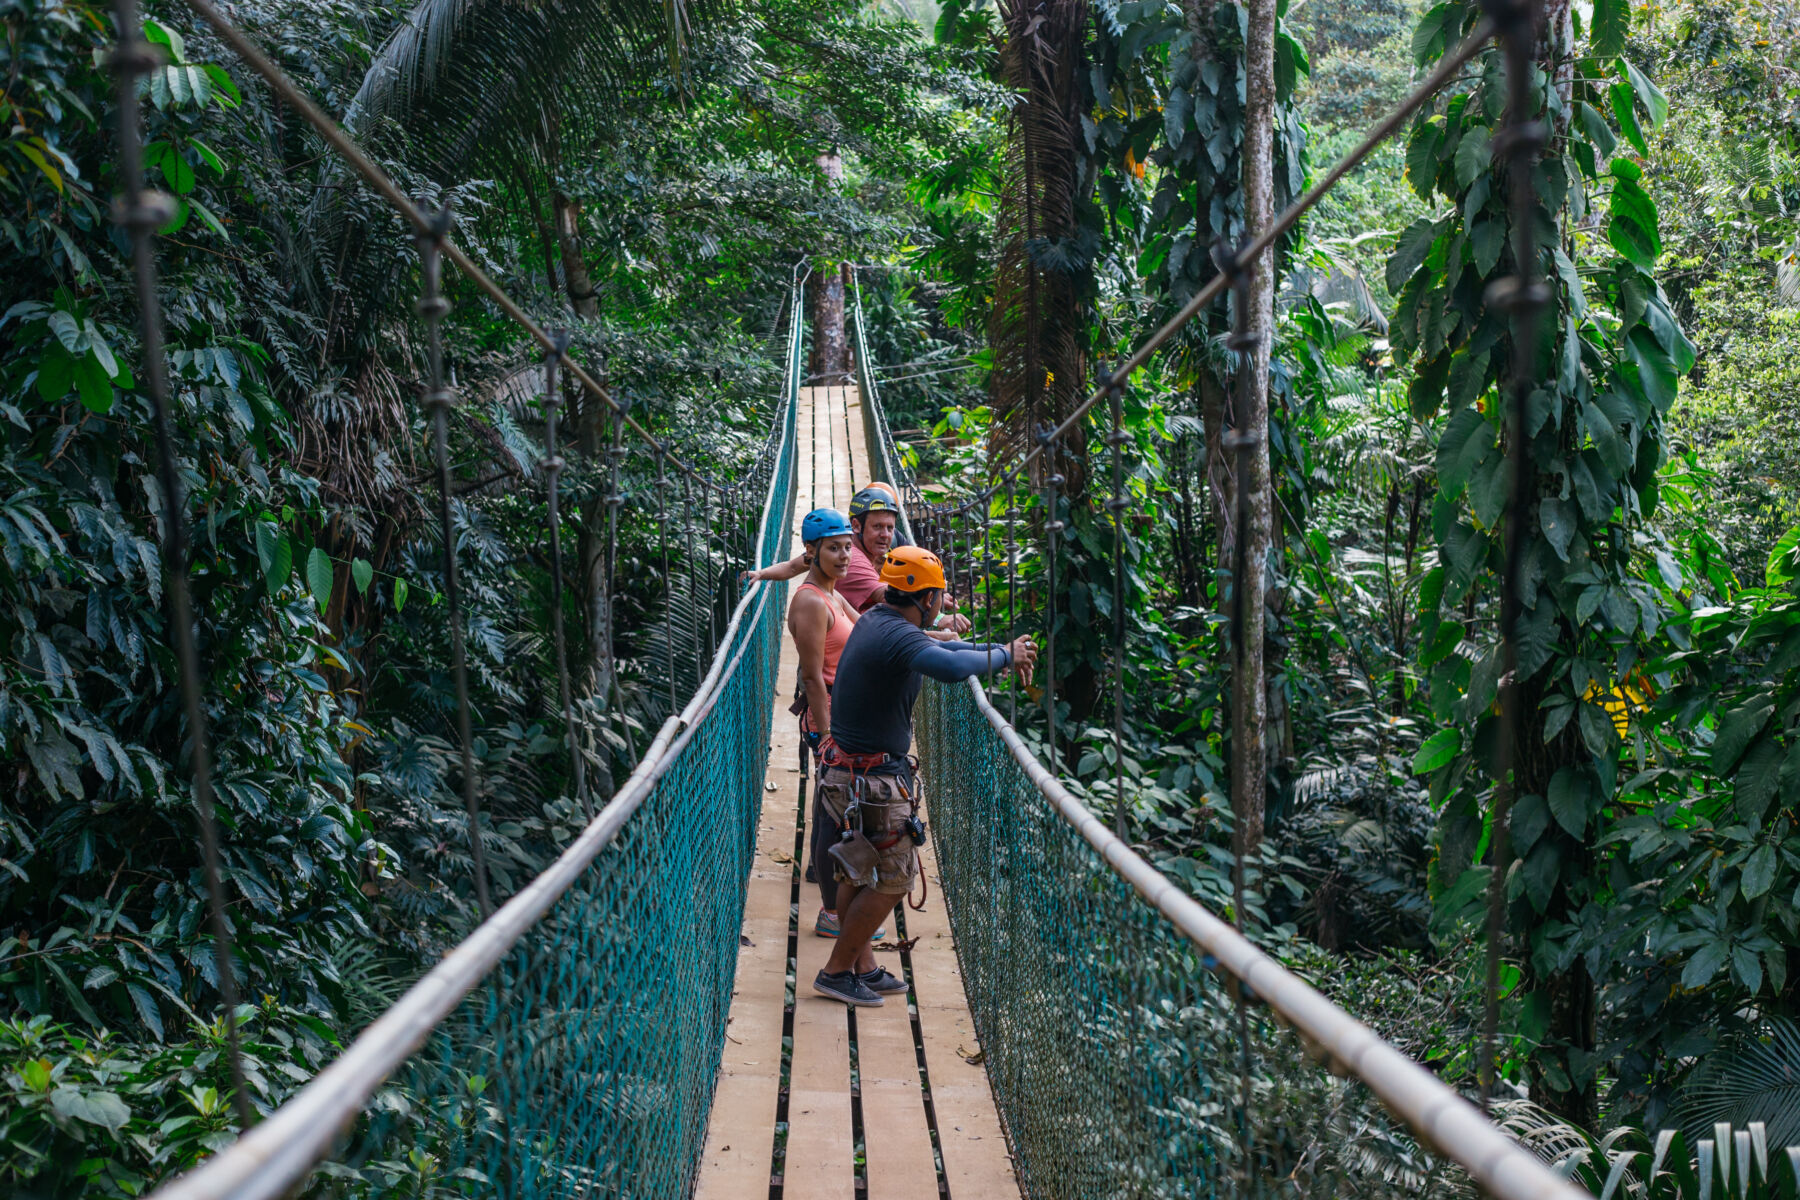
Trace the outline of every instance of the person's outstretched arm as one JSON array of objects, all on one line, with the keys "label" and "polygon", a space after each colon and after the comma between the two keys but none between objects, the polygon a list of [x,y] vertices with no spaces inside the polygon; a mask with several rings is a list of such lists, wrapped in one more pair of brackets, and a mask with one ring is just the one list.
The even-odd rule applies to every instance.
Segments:
[{"label": "person's outstretched arm", "polygon": [[791,580],[806,574],[809,566],[806,559],[806,555],[802,553],[787,561],[773,564],[769,567],[744,571],[742,576],[746,582]]},{"label": "person's outstretched arm", "polygon": [[959,642],[927,642],[920,647],[911,664],[912,668],[929,677],[945,683],[959,682],[971,677],[1001,672],[1010,667],[1017,667],[1022,674],[1028,675],[1035,662],[1036,650],[1029,637],[1021,637],[1009,645]]}]

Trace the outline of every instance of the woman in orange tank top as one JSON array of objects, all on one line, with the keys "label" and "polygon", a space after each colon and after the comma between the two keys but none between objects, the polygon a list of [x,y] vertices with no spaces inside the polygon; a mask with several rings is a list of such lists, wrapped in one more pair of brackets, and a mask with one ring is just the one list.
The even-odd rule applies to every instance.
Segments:
[{"label": "woman in orange tank top", "polygon": [[[830,691],[844,647],[858,614],[836,590],[836,584],[850,567],[852,531],[847,519],[835,509],[824,508],[808,513],[801,526],[808,576],[797,588],[788,612],[788,628],[793,636],[799,660],[799,692],[793,709],[799,714],[801,734],[813,753],[830,730]],[[820,819],[820,807],[815,797],[810,848],[812,869],[807,878],[819,884],[822,904],[814,929],[820,936],[834,937],[838,933],[835,870],[822,835],[828,824]]]},{"label": "woman in orange tank top", "polygon": [[789,606],[788,627],[795,640],[800,669],[800,695],[795,699],[805,701],[801,729],[814,748],[830,731],[829,690],[845,643],[858,615],[835,590],[850,562],[851,538],[848,522],[837,510],[822,508],[809,513],[801,525],[809,571]]}]

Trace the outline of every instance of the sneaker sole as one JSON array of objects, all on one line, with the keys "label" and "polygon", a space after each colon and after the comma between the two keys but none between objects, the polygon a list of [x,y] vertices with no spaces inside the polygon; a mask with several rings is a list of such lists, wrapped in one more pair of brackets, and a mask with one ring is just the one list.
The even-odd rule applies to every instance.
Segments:
[{"label": "sneaker sole", "polygon": [[879,994],[873,1001],[861,1000],[821,986],[815,981],[812,988],[816,993],[849,1006],[862,1007],[878,1007],[883,1005],[884,1001]]},{"label": "sneaker sole", "polygon": [[814,933],[817,937],[829,939],[835,939],[840,936],[840,932],[835,930],[828,930],[815,925]]}]

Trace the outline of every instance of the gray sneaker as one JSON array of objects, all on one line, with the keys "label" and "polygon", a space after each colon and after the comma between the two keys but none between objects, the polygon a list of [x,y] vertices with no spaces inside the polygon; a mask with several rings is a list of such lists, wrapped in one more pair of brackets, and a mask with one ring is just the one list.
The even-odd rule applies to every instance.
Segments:
[{"label": "gray sneaker", "polygon": [[847,971],[840,974],[829,974],[821,969],[813,983],[814,990],[820,994],[851,1006],[872,1007],[884,1005],[883,998],[864,984],[854,971]]},{"label": "gray sneaker", "polygon": [[909,992],[909,985],[902,979],[895,976],[885,968],[879,966],[872,971],[858,976],[860,982],[872,992],[883,995],[900,994]]}]

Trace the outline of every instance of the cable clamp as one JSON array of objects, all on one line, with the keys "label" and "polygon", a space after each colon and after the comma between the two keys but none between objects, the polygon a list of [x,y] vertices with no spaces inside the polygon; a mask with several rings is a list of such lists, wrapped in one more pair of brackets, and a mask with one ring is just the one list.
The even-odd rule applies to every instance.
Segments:
[{"label": "cable clamp", "polygon": [[1541,279],[1526,283],[1516,276],[1508,276],[1493,281],[1485,291],[1484,300],[1487,305],[1497,311],[1509,313],[1541,309],[1549,305],[1555,297],[1550,285]]},{"label": "cable clamp", "polygon": [[141,234],[161,229],[173,219],[176,211],[176,203],[173,197],[165,193],[152,190],[143,190],[131,195],[122,195],[116,198],[112,206],[111,217],[114,223],[135,233]]},{"label": "cable clamp", "polygon": [[454,405],[457,391],[453,388],[435,388],[427,391],[423,398],[423,405],[429,411],[434,411],[440,409],[448,409]]}]

